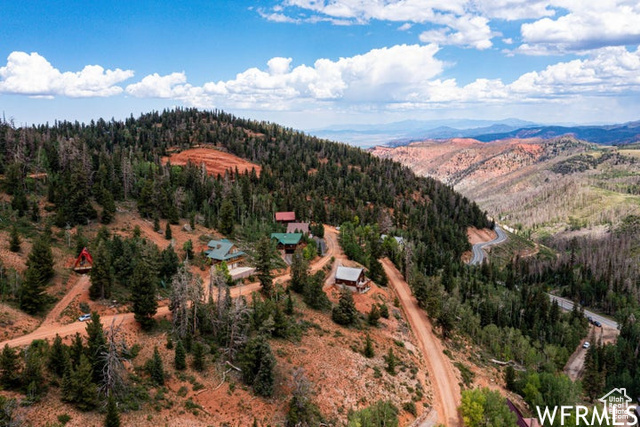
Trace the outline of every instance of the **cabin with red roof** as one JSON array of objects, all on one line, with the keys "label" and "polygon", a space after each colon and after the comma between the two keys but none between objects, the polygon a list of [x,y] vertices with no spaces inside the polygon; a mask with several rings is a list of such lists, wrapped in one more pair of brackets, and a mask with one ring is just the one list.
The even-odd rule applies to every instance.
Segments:
[{"label": "cabin with red roof", "polygon": [[89,272],[92,268],[93,261],[92,257],[85,246],[80,253],[74,264],[73,270],[79,273],[83,274]]},{"label": "cabin with red roof", "polygon": [[295,212],[276,212],[275,214],[275,218],[276,222],[285,223],[295,222],[296,220]]}]

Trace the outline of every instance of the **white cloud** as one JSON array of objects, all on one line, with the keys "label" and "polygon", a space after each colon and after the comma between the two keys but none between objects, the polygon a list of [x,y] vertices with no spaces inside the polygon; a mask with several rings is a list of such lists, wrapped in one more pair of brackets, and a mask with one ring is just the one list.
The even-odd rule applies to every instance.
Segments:
[{"label": "white cloud", "polygon": [[487,18],[476,16],[474,17],[466,15],[459,18],[447,15],[440,18],[440,21],[449,27],[425,31],[419,35],[420,41],[427,43],[436,43],[442,45],[450,45],[467,46],[482,50],[492,47],[491,39],[500,33],[492,32],[489,26]]},{"label": "white cloud", "polygon": [[201,87],[195,87],[187,83],[187,78],[185,72],[175,72],[169,75],[161,76],[156,73],[144,77],[140,82],[128,85],[126,88],[126,93],[138,98],[155,98],[180,100],[197,107],[206,107],[210,105],[211,99]]},{"label": "white cloud", "polygon": [[442,45],[455,45],[486,49],[492,46],[491,39],[500,33],[491,28],[503,21],[524,21],[520,27],[521,39],[514,41],[522,44],[512,52],[533,55],[563,54],[567,52],[582,52],[608,46],[628,46],[640,43],[640,3],[636,0],[281,0],[276,6],[267,11],[260,11],[261,15],[270,21],[304,23],[331,22],[337,25],[365,24],[373,20],[402,23],[399,29],[405,30],[413,26],[422,26],[420,40],[426,42],[436,42]]},{"label": "white cloud", "polygon": [[118,68],[114,70],[106,70],[98,65],[88,65],[78,72],[61,72],[55,68],[42,56],[37,53],[28,53],[15,51],[8,56],[6,66],[0,68],[0,93],[27,95],[41,97],[65,96],[78,98],[83,97],[106,97],[116,95],[124,90],[118,84],[132,77],[135,73],[130,70],[122,70]]},{"label": "white cloud", "polygon": [[469,9],[473,10],[483,16],[490,18],[502,19],[509,21],[527,19],[536,19],[544,17],[553,16],[555,12],[552,6],[552,2],[547,0],[469,0]]},{"label": "white cloud", "polygon": [[363,54],[336,60],[318,59],[312,66],[302,65],[292,67],[292,58],[275,57],[268,61],[265,69],[250,68],[230,80],[205,83],[201,87],[189,85],[183,72],[165,76],[153,75],[145,77],[142,81],[127,87],[127,92],[133,96],[171,98],[193,106],[285,111],[302,111],[320,107],[328,109],[337,108],[391,110],[484,103],[488,105],[499,103],[506,104],[533,102],[542,98],[561,101],[577,96],[605,96],[628,92],[640,92],[640,49],[629,51],[623,47],[605,48],[595,51],[584,59],[556,63],[542,70],[526,73],[510,83],[497,79],[478,78],[465,85],[459,85],[456,80],[441,78],[448,65],[434,56],[440,51],[437,45],[401,45],[380,49],[375,49]]},{"label": "white cloud", "polygon": [[399,32],[400,31],[407,31],[413,27],[413,24],[409,23],[405,23],[398,27]]},{"label": "white cloud", "polygon": [[640,5],[637,1],[619,0],[609,0],[580,2],[573,0],[556,0],[557,5],[566,9],[568,13],[555,19],[544,18],[531,23],[526,23],[521,26],[521,32],[524,45],[520,52],[537,54],[547,51],[553,52],[582,51],[608,46],[619,46],[636,44],[640,43]]},{"label": "white cloud", "polygon": [[631,53],[623,47],[610,47],[601,49],[594,53],[587,59],[562,62],[548,66],[545,70],[526,73],[509,86],[514,93],[529,96],[545,96],[558,97],[568,94],[613,94],[625,91],[640,91],[640,47]]},{"label": "white cloud", "polygon": [[191,105],[201,106],[206,103],[209,107],[217,105],[283,110],[302,103],[312,103],[332,101],[359,104],[393,102],[397,99],[402,99],[417,90],[443,71],[446,64],[434,56],[440,49],[435,45],[398,45],[392,47],[372,50],[364,54],[336,60],[318,59],[312,66],[302,65],[291,68],[292,58],[275,57],[268,61],[266,70],[252,68],[240,73],[232,80],[205,83],[202,87],[195,87],[188,84],[184,73],[175,73],[164,76],[155,74],[147,76],[140,82],[128,86],[126,92],[132,96],[170,98],[181,100]]}]

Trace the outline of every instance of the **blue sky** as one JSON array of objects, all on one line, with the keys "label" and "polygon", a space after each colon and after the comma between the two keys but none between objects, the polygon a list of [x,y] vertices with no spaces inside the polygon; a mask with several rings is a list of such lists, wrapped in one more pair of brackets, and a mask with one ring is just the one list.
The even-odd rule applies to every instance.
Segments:
[{"label": "blue sky", "polygon": [[640,4],[635,0],[340,0],[172,1],[96,2],[62,1],[0,1],[0,109],[17,124],[36,123],[58,119],[86,121],[100,117],[120,119],[133,114],[178,106],[222,109],[244,117],[270,120],[304,130],[353,123],[382,123],[411,119],[437,119],[454,118],[499,119],[510,117],[549,123],[612,123],[640,119]]}]

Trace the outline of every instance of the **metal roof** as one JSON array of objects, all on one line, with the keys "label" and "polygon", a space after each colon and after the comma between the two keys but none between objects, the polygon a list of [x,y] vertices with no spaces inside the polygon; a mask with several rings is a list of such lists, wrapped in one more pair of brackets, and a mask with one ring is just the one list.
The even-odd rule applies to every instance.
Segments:
[{"label": "metal roof", "polygon": [[307,234],[309,233],[309,223],[304,223],[292,222],[287,224],[287,233],[301,232]]},{"label": "metal roof", "polygon": [[280,244],[287,245],[297,245],[302,238],[303,234],[301,233],[272,233],[271,236],[272,239],[277,239]]},{"label": "metal roof", "polygon": [[276,211],[275,216],[276,221],[295,221],[295,212],[277,212]]},{"label": "metal roof", "polygon": [[220,240],[213,240],[209,241],[207,245],[210,249],[204,252],[208,258],[219,261],[226,261],[232,259],[237,258],[245,254],[243,251],[238,251],[231,253],[230,252],[235,245],[227,239],[222,239]]},{"label": "metal roof", "polygon": [[341,280],[356,282],[362,273],[364,268],[355,268],[339,266],[338,265],[335,278]]}]

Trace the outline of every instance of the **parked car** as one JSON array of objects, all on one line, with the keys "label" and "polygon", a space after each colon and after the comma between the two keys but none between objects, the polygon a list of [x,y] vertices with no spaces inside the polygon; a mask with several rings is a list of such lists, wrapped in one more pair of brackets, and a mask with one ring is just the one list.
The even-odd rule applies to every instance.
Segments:
[{"label": "parked car", "polygon": [[594,321],[592,317],[590,316],[587,317],[589,323],[592,324],[594,323]]},{"label": "parked car", "polygon": [[601,322],[597,321],[594,321],[593,323],[596,327],[600,327],[602,326]]},{"label": "parked car", "polygon": [[83,314],[77,319],[82,322],[89,320],[91,318],[91,314]]},{"label": "parked car", "polygon": [[588,349],[590,347],[590,343],[587,341],[586,340],[583,344],[583,346],[581,346],[585,349]]}]

